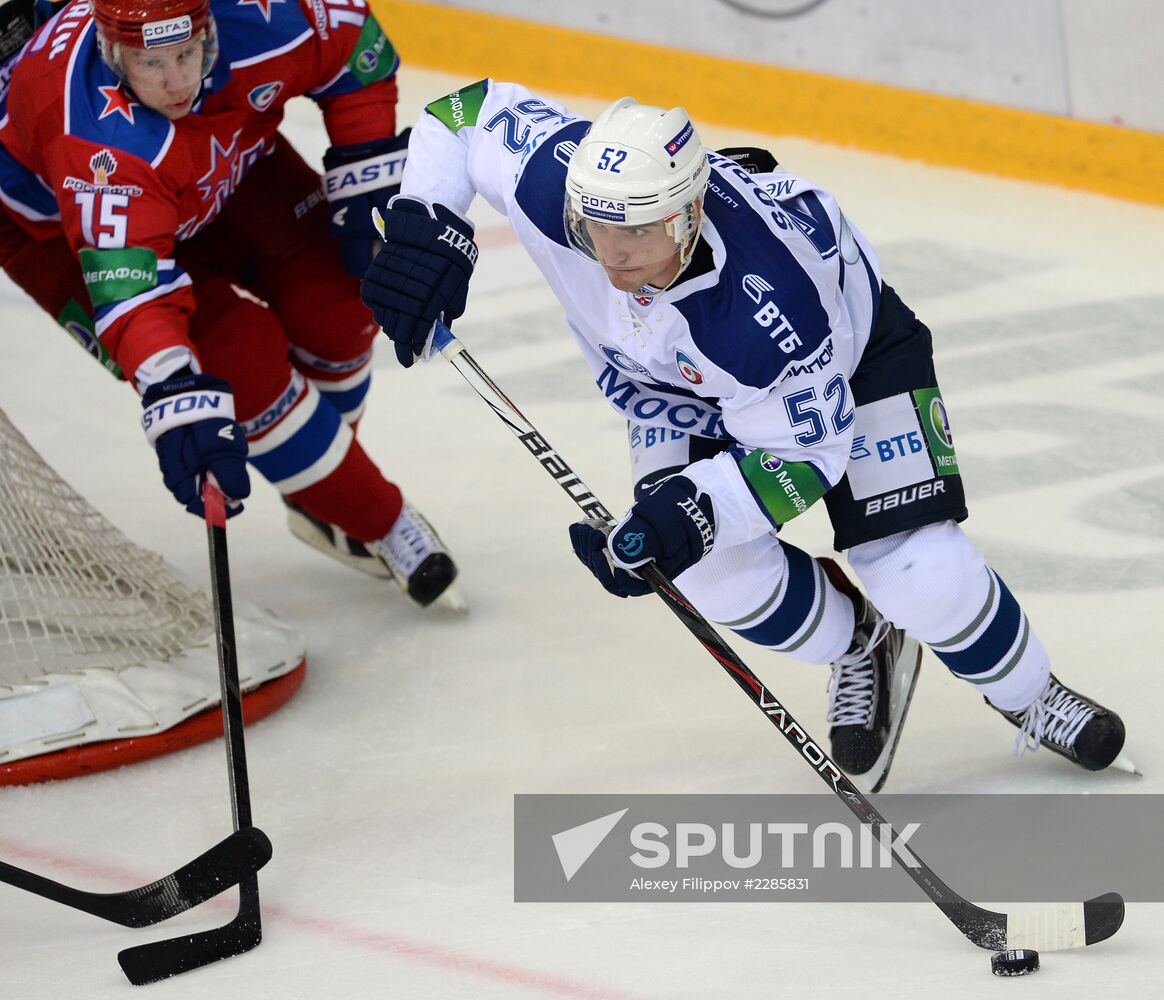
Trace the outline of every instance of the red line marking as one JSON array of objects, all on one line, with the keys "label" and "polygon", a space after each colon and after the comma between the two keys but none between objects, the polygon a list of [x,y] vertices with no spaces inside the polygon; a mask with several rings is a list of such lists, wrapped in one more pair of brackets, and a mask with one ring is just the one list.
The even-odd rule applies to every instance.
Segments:
[{"label": "red line marking", "polygon": [[[337,921],[303,915],[291,909],[273,906],[263,901],[264,924],[271,941],[282,931],[297,931],[376,954],[405,958],[430,968],[496,983],[503,983],[551,996],[588,1000],[642,1000],[627,993],[519,965],[498,961],[385,931],[377,931]],[[0,841],[0,856],[11,863],[36,868],[37,873],[52,878],[55,873],[65,872],[83,877],[89,884],[77,886],[90,891],[115,891],[141,884],[147,876],[123,867],[85,862],[6,841]],[[237,908],[235,892],[229,891],[202,905],[209,910],[233,913]],[[107,882],[112,888],[104,890],[94,883]],[[13,896],[8,896],[5,905],[11,910]]]}]

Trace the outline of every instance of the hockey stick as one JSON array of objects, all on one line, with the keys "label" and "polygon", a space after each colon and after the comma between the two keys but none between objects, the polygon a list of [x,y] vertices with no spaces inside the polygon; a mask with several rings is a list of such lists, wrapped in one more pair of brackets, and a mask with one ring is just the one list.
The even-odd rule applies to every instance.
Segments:
[{"label": "hockey stick", "polygon": [[0,881],[103,919],[129,927],[145,927],[164,921],[197,905],[233,886],[265,865],[272,855],[271,843],[262,831],[253,827],[246,827],[235,832],[200,856],[163,878],[138,888],[119,892],[99,893],[77,889],[0,861]]},{"label": "hockey stick", "polygon": [[[233,820],[236,831],[252,826],[252,820],[245,750],[242,705],[235,640],[226,533],[225,498],[208,476],[203,491],[211,570],[212,592],[215,616],[222,710]],[[118,958],[122,969],[132,984],[140,985],[159,981],[256,948],[263,939],[257,876],[252,873],[239,882],[239,908],[237,916],[228,924],[207,931],[149,943],[120,951]]]},{"label": "hockey stick", "polygon": [[[1107,893],[1084,902],[1026,908],[1010,913],[996,912],[974,905],[946,885],[909,847],[907,859],[894,850],[892,856],[966,938],[978,947],[994,951],[1025,948],[1046,951],[1083,947],[1110,938],[1122,925],[1125,902],[1117,893]],[[862,823],[890,825],[788,711],[652,562],[636,570],[718,663],[778,729],[798,753]],[[489,377],[447,327],[438,322],[433,347],[442,353],[584,513],[614,526],[614,518],[567,463]]]}]

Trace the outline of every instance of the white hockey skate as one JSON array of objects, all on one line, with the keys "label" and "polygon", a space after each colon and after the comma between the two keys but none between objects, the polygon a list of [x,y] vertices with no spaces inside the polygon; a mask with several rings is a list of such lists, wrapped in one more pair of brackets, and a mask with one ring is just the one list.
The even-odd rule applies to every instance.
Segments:
[{"label": "white hockey skate", "polygon": [[1015,742],[1014,753],[1016,757],[1043,746],[1067,758],[1087,770],[1098,771],[1111,767],[1139,774],[1133,762],[1123,751],[1126,727],[1116,713],[1068,688],[1051,673],[1043,693],[1024,711],[1008,712],[986,702],[1020,730]]},{"label": "white hockey skate", "polygon": [[452,585],[458,569],[436,532],[423,516],[407,502],[387,535],[377,541],[364,543],[348,536],[338,527],[314,517],[299,505],[284,498],[289,528],[293,535],[313,548],[350,567],[377,578],[394,580],[408,597],[419,606],[426,607],[435,602],[457,612],[468,609],[465,600]]},{"label": "white hockey skate", "polygon": [[[830,724],[832,758],[864,794],[879,791],[887,780],[919,673],[922,652],[919,643],[888,622],[836,567],[846,586],[840,587],[855,604],[856,624],[852,643],[848,651],[833,663],[828,690],[829,699],[827,720]],[[841,580],[830,570],[829,575],[838,586]]]}]

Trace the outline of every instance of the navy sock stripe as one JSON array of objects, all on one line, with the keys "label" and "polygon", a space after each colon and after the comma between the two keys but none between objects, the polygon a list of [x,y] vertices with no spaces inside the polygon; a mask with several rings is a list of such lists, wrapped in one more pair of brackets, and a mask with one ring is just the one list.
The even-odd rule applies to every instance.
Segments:
[{"label": "navy sock stripe", "polygon": [[995,669],[1015,646],[1024,628],[1025,618],[1017,602],[1002,580],[997,577],[999,592],[998,607],[990,621],[974,641],[965,648],[956,652],[935,648],[934,652],[951,671],[964,678],[980,675]]},{"label": "navy sock stripe", "polygon": [[824,614],[826,594],[824,584],[824,571],[815,560],[811,560],[813,570],[816,577],[816,587],[818,598],[816,604],[816,612],[811,623],[804,629],[800,639],[782,648],[783,652],[792,652],[804,645],[814,634],[819,626]]},{"label": "navy sock stripe", "polygon": [[975,675],[971,676],[956,674],[960,679],[965,680],[972,684],[981,685],[991,684],[1004,678],[1017,666],[1029,643],[1030,633],[1029,623],[1025,615],[1022,615],[1021,636],[1014,654],[1010,658],[997,672],[986,676]]},{"label": "navy sock stripe", "polygon": [[736,630],[738,635],[754,643],[767,647],[781,649],[803,628],[815,610],[813,625],[795,646],[800,646],[811,633],[823,614],[823,589],[814,560],[806,553],[792,546],[784,545],[788,563],[783,598],[773,609],[771,614],[760,623],[750,628]]}]

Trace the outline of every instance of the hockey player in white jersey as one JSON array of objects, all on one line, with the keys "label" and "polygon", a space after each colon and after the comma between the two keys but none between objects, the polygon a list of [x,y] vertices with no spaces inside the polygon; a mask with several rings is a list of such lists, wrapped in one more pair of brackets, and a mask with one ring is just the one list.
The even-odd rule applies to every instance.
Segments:
[{"label": "hockey player in white jersey", "polygon": [[[650,592],[633,570],[653,559],[705,616],[760,645],[812,663],[831,664],[828,716],[834,760],[872,790],[884,782],[916,677],[922,642],[1019,729],[1015,752],[1046,746],[1092,771],[1108,767],[1120,757],[1125,731],[1118,715],[1066,687],[1052,675],[1046,651],[1014,596],[959,527],[967,512],[950,425],[933,366],[930,333],[881,278],[876,252],[825,189],[766,164],[754,175],[730,158],[704,149],[687,113],[618,100],[591,123],[518,85],[484,80],[429,104],[414,129],[401,193],[383,211],[384,246],[365,276],[362,294],[406,367],[430,354],[434,320],[461,316],[477,251],[465,212],[477,193],[503,214],[565,308],[568,323],[603,395],[628,421],[636,501],[610,534],[583,521],[569,531],[575,551],[608,591],[626,597]],[[779,538],[780,529],[821,499],[868,600],[835,569]]]}]

